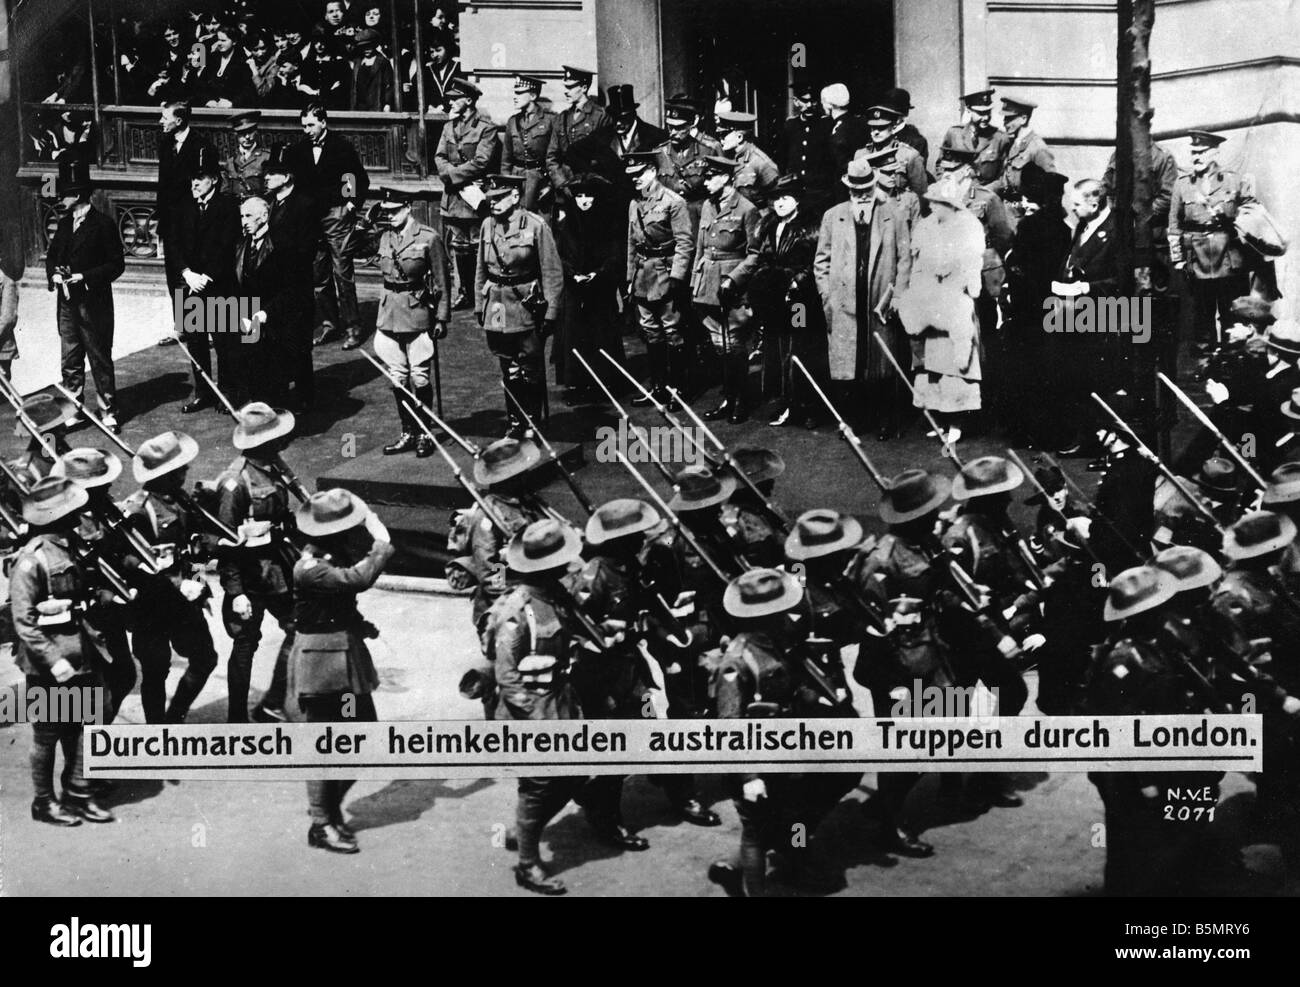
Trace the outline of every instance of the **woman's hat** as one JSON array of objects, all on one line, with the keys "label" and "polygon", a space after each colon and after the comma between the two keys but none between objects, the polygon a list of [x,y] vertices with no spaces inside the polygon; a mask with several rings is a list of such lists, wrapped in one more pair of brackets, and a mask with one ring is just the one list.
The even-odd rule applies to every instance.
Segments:
[{"label": "woman's hat", "polygon": [[920,518],[941,506],[951,495],[951,483],[945,476],[933,475],[922,469],[909,469],[894,477],[882,494],[879,510],[880,518],[888,524],[901,524]]},{"label": "woman's hat", "polygon": [[1284,515],[1262,510],[1247,513],[1230,527],[1224,534],[1221,553],[1230,560],[1243,560],[1259,557],[1284,548],[1294,541],[1297,531],[1295,523]]},{"label": "woman's hat", "polygon": [[233,431],[232,443],[236,449],[245,450],[252,449],[292,433],[295,426],[295,418],[292,412],[281,409],[276,409],[263,402],[253,402],[238,410],[238,423]]},{"label": "woman's hat", "polygon": [[603,504],[594,511],[586,524],[585,535],[588,544],[595,545],[644,532],[656,526],[660,520],[659,513],[649,504],[636,498],[618,498]]},{"label": "woman's hat", "polygon": [[133,475],[138,483],[144,484],[187,465],[196,458],[199,448],[197,441],[187,434],[179,431],[168,431],[155,436],[139,446],[132,462]]},{"label": "woman's hat", "polygon": [[741,618],[756,618],[786,612],[798,604],[803,597],[803,587],[793,575],[776,569],[760,568],[750,570],[732,580],[724,592],[723,606],[728,614]]},{"label": "woman's hat", "polygon": [[49,475],[69,479],[86,488],[106,486],[112,483],[122,472],[122,462],[116,455],[93,448],[82,447],[70,450],[58,457],[53,464]]},{"label": "woman's hat", "polygon": [[309,537],[321,537],[336,534],[364,524],[370,512],[366,504],[354,494],[342,488],[334,488],[314,493],[296,512],[296,523],[299,530]]},{"label": "woman's hat", "polygon": [[1124,570],[1111,581],[1103,610],[1103,619],[1108,622],[1120,621],[1154,609],[1173,598],[1178,591],[1178,580],[1170,573],[1154,566],[1140,566]]},{"label": "woman's hat", "polygon": [[84,487],[65,477],[48,476],[35,483],[27,492],[22,501],[22,517],[28,524],[39,526],[49,525],[84,507],[90,498]]},{"label": "woman's hat", "polygon": [[1192,546],[1176,545],[1162,550],[1152,560],[1152,565],[1174,576],[1178,583],[1177,588],[1180,592],[1209,586],[1216,582],[1223,574],[1223,570],[1216,560],[1206,551]]},{"label": "woman's hat", "polygon": [[793,560],[804,560],[821,557],[858,545],[863,539],[863,530],[861,524],[853,518],[828,509],[814,509],[800,514],[785,541],[785,553],[787,558]]},{"label": "woman's hat", "polygon": [[493,442],[483,449],[475,461],[474,470],[475,481],[481,486],[496,484],[525,472],[538,464],[543,456],[535,443],[527,439],[504,438]]},{"label": "woman's hat", "polygon": [[520,573],[532,573],[563,567],[580,558],[582,550],[582,538],[574,528],[551,518],[544,518],[531,524],[513,538],[505,550],[504,557],[509,568]]},{"label": "woman's hat", "polygon": [[674,479],[675,493],[668,506],[675,513],[686,512],[703,509],[721,504],[728,500],[735,492],[738,482],[735,477],[728,475],[717,476],[705,466],[690,466],[682,470]]},{"label": "woman's hat", "polygon": [[967,462],[952,484],[952,497],[956,500],[963,500],[1010,491],[1020,486],[1024,480],[1024,474],[1017,465],[1000,456],[989,455]]}]

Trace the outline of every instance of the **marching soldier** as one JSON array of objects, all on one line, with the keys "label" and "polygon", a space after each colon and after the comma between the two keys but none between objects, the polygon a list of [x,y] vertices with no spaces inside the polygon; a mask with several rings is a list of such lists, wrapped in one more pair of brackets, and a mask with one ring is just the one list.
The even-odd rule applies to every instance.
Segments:
[{"label": "marching soldier", "polygon": [[[374,585],[394,551],[387,528],[359,497],[339,488],[314,493],[297,511],[296,525],[308,541],[293,569],[293,620],[296,631],[288,659],[287,692],[305,722],[372,722],[378,719],[372,695],[380,680],[365,641],[379,633],[357,610],[357,595]],[[353,854],[359,851],[355,835],[343,818],[342,801],[354,781],[329,779],[306,782],[311,823],[307,844],[336,853]],[[363,548],[355,536],[363,528],[370,544]]]},{"label": "marching soldier", "polygon": [[[627,232],[627,293],[636,305],[639,325],[646,344],[649,372],[647,387],[657,401],[667,400],[667,386],[682,388],[687,374],[685,339],[682,323],[686,301],[686,284],[694,248],[688,203],[659,180],[660,155],[655,152],[634,152],[625,157],[625,169],[635,185],[637,196],[630,202]],[[641,394],[631,399],[637,407],[651,403]]]},{"label": "marching soldier", "polygon": [[253,659],[260,641],[263,618],[269,610],[286,634],[276,659],[271,685],[254,712],[257,719],[284,720],[286,660],[293,641],[292,567],[296,553],[290,538],[293,528],[288,473],[280,456],[296,424],[293,414],[255,401],[241,409],[232,442],[240,454],[217,479],[219,501],[217,515],[224,525],[242,535],[242,544],[220,555],[218,569],[223,590],[222,621],[233,643],[227,666],[228,694],[228,722],[248,722],[247,705]]},{"label": "marching soldier", "polygon": [[1011,141],[1007,134],[992,123],[992,98],[994,90],[988,88],[961,96],[964,122],[948,129],[942,142],[944,148],[940,153],[941,160],[950,148],[969,153],[976,177],[981,185],[987,185],[995,181],[1002,172]]},{"label": "marching soldier", "polygon": [[1023,215],[1021,179],[1025,167],[1032,162],[1045,173],[1056,173],[1054,157],[1042,138],[1029,128],[1029,120],[1037,104],[1027,99],[1002,97],[1003,127],[1010,140],[1002,170],[990,186],[1006,201],[1013,220]]},{"label": "marching soldier", "polygon": [[259,143],[259,131],[261,113],[257,110],[243,110],[230,117],[230,126],[235,138],[235,147],[224,163],[226,183],[231,193],[239,203],[251,196],[263,196],[266,190],[264,169],[270,157],[270,151]]},{"label": "marching soldier", "polygon": [[761,495],[757,497],[747,484],[738,482],[736,490],[723,507],[721,515],[724,525],[747,562],[755,566],[776,567],[784,561],[783,541],[771,518],[772,494],[776,481],[785,471],[786,465],[782,457],[774,451],[760,448],[738,447],[731,453],[738,466],[758,489]]},{"label": "marching soldier", "polygon": [[[67,430],[79,422],[79,410],[74,403],[60,396],[39,392],[22,400],[22,410],[38,430],[53,446],[56,453],[60,455],[70,450],[67,440]],[[14,435],[28,437],[28,443],[24,453],[9,463],[19,477],[28,485],[46,477],[54,464],[46,448],[39,439],[27,432],[21,421],[15,425]]]},{"label": "marching soldier", "polygon": [[[93,631],[83,623],[90,594],[87,570],[75,558],[72,546],[78,513],[89,500],[85,490],[68,479],[48,478],[33,486],[23,501],[23,518],[29,526],[29,539],[20,551],[10,574],[10,603],[16,640],[15,660],[26,675],[29,689],[92,688],[102,686],[100,645]],[[31,767],[33,786],[32,819],[58,826],[113,822],[113,815],[98,805],[83,774],[83,722],[34,722]],[[58,747],[64,749],[63,801],[56,800],[53,772]]]},{"label": "marching soldier", "polygon": [[[435,230],[415,220],[408,195],[392,188],[381,190],[381,207],[388,225],[379,242],[379,264],[383,280],[376,322],[375,350],[390,376],[413,393],[422,407],[433,407],[433,376],[436,341],[445,338],[451,310],[447,260],[442,243]],[[405,406],[409,401],[399,386],[392,387],[403,431],[398,439],[381,450],[385,456],[414,451],[420,459],[433,455],[434,444],[420,429]]]},{"label": "marching soldier", "polygon": [[522,205],[525,210],[549,214],[553,206],[552,191],[548,173],[559,169],[554,155],[559,149],[555,141],[556,115],[537,104],[543,83],[540,79],[516,74],[513,87],[515,114],[506,122],[501,167],[503,174],[525,176],[522,188]]},{"label": "marching soldier", "polygon": [[[141,444],[132,460],[133,475],[142,488],[125,501],[122,508],[128,520],[152,544],[160,573],[142,584],[136,603],[138,617],[132,629],[132,649],[141,669],[141,700],[147,723],[182,723],[219,661],[206,617],[207,601],[211,595],[201,568],[209,552],[201,548],[212,540],[200,533],[200,522],[184,493],[190,464],[199,453],[198,443],[186,433],[167,431]],[[170,705],[166,705],[166,682],[173,652],[187,660],[187,669],[176,686]]]},{"label": "marching soldier", "polygon": [[[546,403],[545,339],[554,333],[563,289],[563,266],[551,231],[544,218],[521,207],[525,176],[493,175],[487,193],[491,214],[482,224],[475,284],[475,314],[487,337],[489,351],[498,358],[503,382],[534,422],[540,420]],[[510,437],[522,437],[527,425],[512,401],[506,400]]]},{"label": "marching soldier", "polygon": [[580,162],[575,169],[575,163],[568,160],[568,152],[574,143],[587,140],[598,134],[608,136],[614,124],[603,107],[593,99],[590,92],[595,73],[591,70],[565,65],[562,85],[566,99],[570,105],[555,118],[546,157],[551,185],[554,189],[562,189],[580,173],[586,170]]},{"label": "marching soldier", "polygon": [[710,196],[703,208],[696,242],[692,283],[692,300],[708,331],[714,349],[723,362],[723,398],[719,405],[702,416],[709,421],[725,418],[734,425],[747,420],[749,412],[746,395],[752,314],[743,296],[757,264],[762,221],[759,209],[735,189],[735,162],[723,157],[707,156],[706,161],[706,187]]},{"label": "marching soldier", "polygon": [[456,310],[474,307],[475,267],[482,223],[479,207],[482,201],[482,183],[496,168],[500,154],[497,127],[480,114],[476,105],[482,91],[467,80],[455,77],[447,86],[446,95],[450,102],[449,119],[442,129],[434,161],[438,175],[444,186],[439,209],[443,225],[444,246],[456,269],[458,293],[453,305]]},{"label": "marching soldier", "polygon": [[680,101],[669,101],[665,107],[665,124],[668,128],[669,140],[658,149],[656,167],[659,182],[665,187],[683,198],[687,205],[691,223],[691,241],[693,245],[703,204],[708,195],[705,185],[705,172],[704,157],[720,153],[720,145],[709,136],[694,133],[700,113],[694,104],[683,97]]},{"label": "marching soldier", "polygon": [[754,143],[754,129],[757,119],[756,114],[732,111],[722,111],[717,114],[717,123],[723,156],[729,157],[735,162],[733,177],[736,190],[760,210],[767,210],[771,190],[776,183],[780,173],[772,159]]}]

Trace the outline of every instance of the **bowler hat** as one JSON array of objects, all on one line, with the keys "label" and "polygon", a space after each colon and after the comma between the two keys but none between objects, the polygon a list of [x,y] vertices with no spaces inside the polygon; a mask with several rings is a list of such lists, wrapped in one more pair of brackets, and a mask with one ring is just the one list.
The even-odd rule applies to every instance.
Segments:
[{"label": "bowler hat", "polygon": [[1231,526],[1224,534],[1221,553],[1230,560],[1245,560],[1268,554],[1286,547],[1294,541],[1297,531],[1295,523],[1288,516],[1262,510],[1247,513]]},{"label": "bowler hat", "polygon": [[138,483],[145,484],[161,476],[187,465],[196,458],[199,448],[197,441],[187,434],[179,431],[167,431],[147,440],[138,447],[132,461],[133,475]]},{"label": "bowler hat", "polygon": [[913,108],[908,90],[896,87],[887,91],[880,101],[880,105],[889,108],[900,116],[904,116]]},{"label": "bowler hat", "polygon": [[578,532],[571,526],[551,518],[544,518],[530,524],[512,539],[506,548],[504,555],[508,568],[520,573],[533,573],[563,567],[580,558],[582,550],[582,539]]},{"label": "bowler hat", "polygon": [[1175,545],[1160,551],[1152,560],[1152,565],[1174,576],[1178,583],[1178,592],[1201,588],[1212,585],[1222,576],[1223,570],[1216,560],[1210,554],[1199,548],[1182,545]]},{"label": "bowler hat", "polygon": [[785,553],[787,558],[793,560],[805,560],[820,557],[858,545],[863,539],[863,528],[855,518],[827,509],[814,509],[800,514],[785,541]]},{"label": "bowler hat", "polygon": [[47,476],[34,484],[23,497],[22,508],[23,519],[29,524],[39,526],[49,525],[84,507],[90,498],[84,487],[65,477]]},{"label": "bowler hat", "polygon": [[378,48],[382,41],[382,37],[379,31],[372,28],[367,28],[356,34],[353,44],[354,48],[361,51],[366,51]]},{"label": "bowler hat", "polygon": [[659,513],[649,504],[636,498],[620,498],[609,501],[597,508],[588,520],[585,531],[586,541],[592,545],[601,544],[615,539],[642,533],[656,526],[660,521]]},{"label": "bowler hat", "polygon": [[1103,610],[1103,619],[1108,622],[1120,621],[1154,609],[1172,599],[1178,590],[1178,581],[1172,574],[1154,566],[1138,566],[1123,571],[1111,581]]},{"label": "bowler hat", "polygon": [[295,515],[297,528],[308,537],[322,537],[339,533],[363,524],[370,512],[366,504],[354,494],[342,488],[333,488],[312,494],[306,503],[298,508]]},{"label": "bowler hat", "polygon": [[1020,185],[1021,194],[1029,201],[1042,206],[1060,202],[1068,179],[1066,175],[1047,171],[1031,161],[1022,169]]},{"label": "bowler hat", "polygon": [[728,475],[716,475],[705,466],[690,466],[679,472],[674,480],[675,491],[669,505],[671,510],[678,513],[704,509],[724,503],[734,494],[738,482],[735,477]]},{"label": "bowler hat", "polygon": [[295,418],[292,412],[282,409],[276,409],[263,402],[253,402],[238,410],[238,423],[233,432],[232,443],[236,449],[245,450],[255,448],[291,433],[295,425]]},{"label": "bowler hat", "polygon": [[953,482],[952,495],[955,500],[964,500],[1006,492],[1017,488],[1024,480],[1024,474],[1017,465],[1000,456],[990,455],[980,457],[965,464]]},{"label": "bowler hat", "polygon": [[1294,503],[1300,500],[1300,462],[1289,462],[1280,465],[1270,473],[1269,482],[1265,490],[1262,502],[1265,505]]},{"label": "bowler hat", "polygon": [[941,506],[951,495],[952,485],[946,477],[929,473],[921,469],[909,469],[895,476],[882,492],[879,510],[881,519],[888,524],[902,524],[922,517]]},{"label": "bowler hat", "polygon": [[541,451],[535,443],[527,439],[517,439],[508,437],[493,442],[483,449],[475,461],[474,474],[476,483],[486,486],[502,482],[525,472],[541,462]]},{"label": "bowler hat", "polygon": [[761,568],[748,570],[731,581],[724,592],[723,605],[728,614],[741,618],[756,618],[786,612],[796,606],[803,597],[803,587],[793,575],[777,569]]},{"label": "bowler hat", "polygon": [[65,477],[87,488],[106,486],[112,483],[122,472],[122,462],[116,455],[93,448],[82,447],[70,450],[58,457],[51,467],[50,476]]}]

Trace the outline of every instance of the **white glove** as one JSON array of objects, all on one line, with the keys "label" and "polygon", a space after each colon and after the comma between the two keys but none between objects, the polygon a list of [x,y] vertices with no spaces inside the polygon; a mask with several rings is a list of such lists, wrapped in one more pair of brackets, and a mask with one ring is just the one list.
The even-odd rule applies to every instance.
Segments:
[{"label": "white glove", "polygon": [[1023,651],[1034,651],[1041,647],[1046,643],[1046,639],[1044,635],[1040,633],[1034,633],[1026,637],[1023,641],[1021,646]]},{"label": "white glove", "polygon": [[1018,646],[1014,639],[1007,634],[998,641],[997,648],[1004,657],[1008,657],[1016,652]]},{"label": "white glove", "polygon": [[246,595],[241,594],[232,601],[232,611],[241,619],[247,620],[251,618],[253,610],[251,602]]},{"label": "white glove", "polygon": [[188,601],[192,602],[200,598],[203,593],[204,588],[204,584],[198,580],[190,579],[181,579],[179,587],[182,596]]},{"label": "white glove", "polygon": [[754,779],[743,784],[743,796],[745,801],[754,802],[767,797],[765,782],[761,779]]},{"label": "white glove", "polygon": [[1295,716],[1300,715],[1300,698],[1293,696],[1287,696],[1282,705],[1283,712],[1290,716]]},{"label": "white glove", "polygon": [[1229,399],[1229,390],[1226,385],[1216,380],[1208,379],[1205,384],[1205,389],[1207,394],[1215,404],[1221,404]]},{"label": "white glove", "polygon": [[65,659],[60,659],[51,666],[51,673],[57,682],[62,683],[73,677],[77,674],[73,666]]}]

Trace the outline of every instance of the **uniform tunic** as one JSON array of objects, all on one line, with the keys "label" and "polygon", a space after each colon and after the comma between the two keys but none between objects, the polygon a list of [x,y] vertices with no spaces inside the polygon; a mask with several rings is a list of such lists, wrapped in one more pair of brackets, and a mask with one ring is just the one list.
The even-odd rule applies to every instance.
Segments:
[{"label": "uniform tunic", "polygon": [[696,244],[691,288],[694,303],[702,309],[715,347],[724,352],[745,348],[744,338],[749,317],[737,306],[739,298],[730,300],[725,311],[718,293],[724,276],[730,278],[738,293],[744,291],[752,274],[757,267],[762,218],[757,207],[734,189],[726,192],[720,200],[708,199],[703,206]]},{"label": "uniform tunic", "polygon": [[529,109],[511,116],[506,124],[502,160],[502,172],[508,174],[522,174],[526,177],[521,204],[525,210],[536,210],[540,205],[549,209],[549,204],[543,201],[543,192],[550,189],[548,173],[558,165],[553,156],[559,148],[553,144],[557,116],[534,103]]},{"label": "uniform tunic", "polygon": [[985,132],[978,131],[973,123],[949,127],[942,144],[955,146],[977,152],[973,165],[977,179],[984,186],[995,181],[1002,172],[1012,138],[997,127]]},{"label": "uniform tunic", "polygon": [[482,222],[479,213],[461,196],[461,190],[468,185],[475,184],[494,171],[500,158],[500,146],[495,125],[474,111],[462,119],[450,120],[442,128],[434,160],[438,175],[444,185],[444,193],[440,202],[440,211],[450,252],[461,254],[473,253]]},{"label": "uniform tunic", "polygon": [[568,107],[556,117],[546,154],[547,166],[551,183],[554,188],[561,188],[574,178],[577,171],[583,170],[579,161],[577,168],[567,157],[569,150],[574,143],[585,140],[610,128],[613,124],[605,108],[587,96],[577,105]]},{"label": "uniform tunic", "polygon": [[430,381],[431,364],[435,343],[427,334],[436,322],[446,323],[450,317],[450,296],[447,258],[442,242],[432,228],[409,219],[401,230],[387,229],[380,238],[378,257],[383,282],[376,321],[375,351],[391,373],[405,379],[412,390],[426,387]]},{"label": "uniform tunic", "polygon": [[256,145],[249,154],[245,155],[242,149],[236,144],[235,151],[224,161],[224,167],[226,183],[232,195],[239,201],[251,196],[261,196],[265,194],[265,184],[264,167],[270,156],[269,149]]}]

